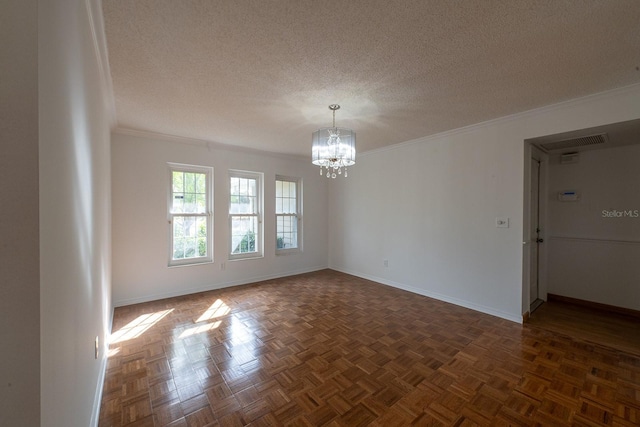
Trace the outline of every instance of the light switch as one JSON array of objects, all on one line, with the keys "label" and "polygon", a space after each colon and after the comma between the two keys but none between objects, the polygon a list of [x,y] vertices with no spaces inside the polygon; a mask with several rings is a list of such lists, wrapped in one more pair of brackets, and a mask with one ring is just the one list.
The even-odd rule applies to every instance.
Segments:
[{"label": "light switch", "polygon": [[509,218],[507,217],[497,217],[496,220],[496,227],[499,228],[509,228]]}]

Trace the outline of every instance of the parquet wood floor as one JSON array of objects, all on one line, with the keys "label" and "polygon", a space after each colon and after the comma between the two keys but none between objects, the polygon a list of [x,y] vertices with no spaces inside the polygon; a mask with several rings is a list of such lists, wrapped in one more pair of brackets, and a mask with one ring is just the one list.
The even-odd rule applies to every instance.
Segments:
[{"label": "parquet wood floor", "polygon": [[595,309],[563,302],[550,301],[545,303],[530,316],[529,325],[542,328],[559,333],[572,336],[581,340],[588,341],[615,348],[635,354],[640,355],[640,318],[603,310]]},{"label": "parquet wood floor", "polygon": [[571,426],[640,426],[640,355],[527,324],[518,324],[330,270],[303,275],[120,308],[116,309],[100,416],[99,426],[389,426]]}]

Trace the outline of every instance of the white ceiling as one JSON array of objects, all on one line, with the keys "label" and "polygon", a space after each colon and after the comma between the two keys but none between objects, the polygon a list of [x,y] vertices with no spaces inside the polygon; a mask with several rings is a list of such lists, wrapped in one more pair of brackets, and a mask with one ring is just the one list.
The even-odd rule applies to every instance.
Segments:
[{"label": "white ceiling", "polygon": [[166,134],[281,153],[310,155],[311,132],[332,123],[328,104],[337,103],[343,107],[336,114],[336,125],[356,130],[359,153],[542,106],[640,82],[640,0],[565,0],[471,0],[467,1],[435,0],[228,0],[102,0],[118,127]]}]

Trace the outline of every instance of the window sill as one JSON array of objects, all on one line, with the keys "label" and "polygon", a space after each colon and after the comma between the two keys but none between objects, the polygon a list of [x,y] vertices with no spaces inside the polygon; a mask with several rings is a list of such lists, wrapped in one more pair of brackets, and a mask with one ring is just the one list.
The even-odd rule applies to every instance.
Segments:
[{"label": "window sill", "polygon": [[264,254],[252,254],[248,255],[229,255],[228,261],[238,261],[256,259],[260,259],[264,258]]},{"label": "window sill", "polygon": [[170,262],[167,267],[169,268],[180,267],[198,266],[199,265],[213,264],[214,261],[211,259],[208,259],[204,260],[192,261],[176,263],[174,262],[172,263]]},{"label": "window sill", "polygon": [[302,253],[302,249],[298,248],[294,248],[290,249],[276,249],[276,256],[284,256],[297,254]]}]

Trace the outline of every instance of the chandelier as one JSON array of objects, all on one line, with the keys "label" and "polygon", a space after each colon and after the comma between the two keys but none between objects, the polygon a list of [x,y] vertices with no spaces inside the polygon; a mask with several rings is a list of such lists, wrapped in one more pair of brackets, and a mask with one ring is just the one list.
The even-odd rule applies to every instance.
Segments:
[{"label": "chandelier", "polygon": [[328,107],[333,113],[333,123],[332,127],[320,128],[312,134],[312,164],[320,166],[320,175],[323,175],[326,169],[326,178],[335,178],[341,174],[344,167],[344,176],[347,177],[347,167],[355,164],[355,151],[356,134],[352,129],[335,127],[335,112],[341,107],[336,104],[332,104]]}]

